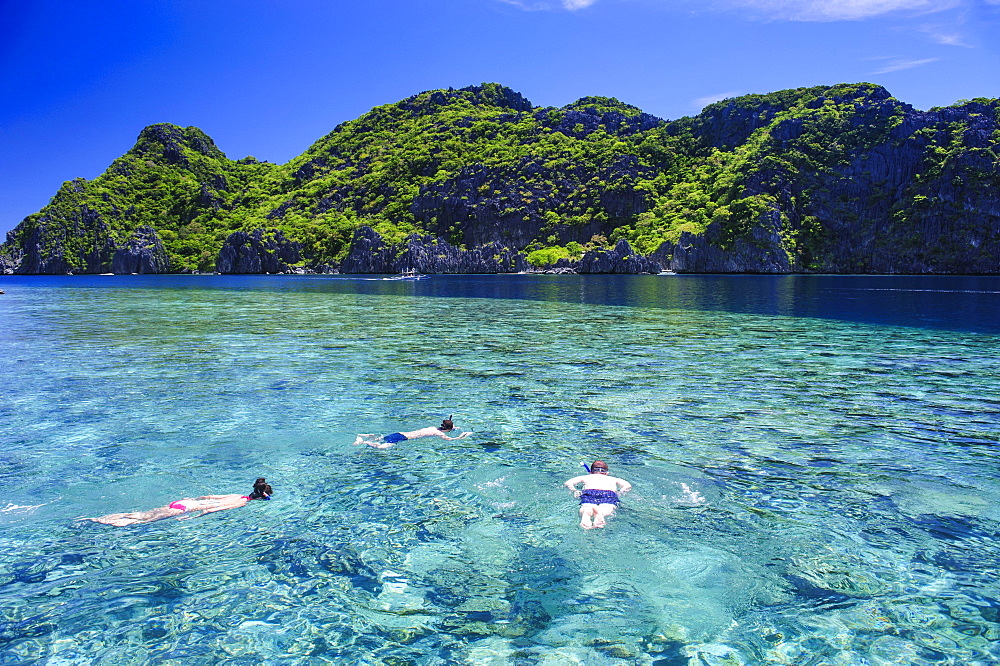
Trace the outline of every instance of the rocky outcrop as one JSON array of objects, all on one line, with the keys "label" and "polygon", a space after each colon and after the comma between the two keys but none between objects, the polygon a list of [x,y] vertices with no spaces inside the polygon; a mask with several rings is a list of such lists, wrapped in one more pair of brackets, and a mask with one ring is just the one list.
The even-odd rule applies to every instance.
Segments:
[{"label": "rocky outcrop", "polygon": [[[768,126],[755,158],[744,167],[745,176],[735,184],[741,200],[728,200],[731,215],[727,223],[714,222],[700,235],[685,233],[670,251],[669,267],[679,272],[789,273],[794,272],[917,274],[1000,274],[1000,201],[995,194],[1000,178],[996,158],[1000,111],[998,100],[976,100],[957,106],[919,112],[893,98],[881,86],[836,87],[809,102],[808,109],[824,109],[831,101],[840,104],[844,114],[835,121],[802,113]],[[705,143],[717,148],[740,143],[769,122],[778,106],[760,105],[752,115],[754,95],[712,106],[691,125]],[[818,126],[836,121],[836,141],[816,143]],[[749,199],[757,199],[740,214],[737,210]],[[835,136],[827,125],[824,136]]]},{"label": "rocky outcrop", "polygon": [[576,267],[576,272],[583,274],[627,274],[658,273],[661,269],[660,263],[655,259],[649,258],[636,253],[627,241],[621,239],[612,250],[593,250],[585,253]]},{"label": "rocky outcrop", "polygon": [[[746,273],[779,274],[792,272],[796,269],[784,249],[780,231],[782,223],[779,210],[770,210],[760,216],[759,223],[753,227],[748,235],[739,237],[727,244],[723,239],[720,227],[716,224],[710,225],[706,233],[699,235],[683,232],[678,243],[670,249],[672,259],[662,261],[664,267],[679,273]],[[667,249],[661,246],[659,253],[664,254]]]},{"label": "rocky outcrop", "polygon": [[49,275],[115,273],[119,274],[142,273],[167,273],[170,269],[168,255],[155,230],[147,226],[139,227],[125,242],[116,242],[100,214],[83,206],[77,213],[79,220],[90,226],[91,231],[88,235],[74,239],[75,252],[67,252],[66,229],[44,217],[34,220],[31,225],[9,232],[0,257],[0,272],[7,274],[42,274]]},{"label": "rocky outcrop", "polygon": [[[362,227],[355,233],[348,255],[341,267],[342,273],[398,273],[404,270],[414,270],[426,274],[487,274],[527,272],[532,270],[523,253],[504,247],[497,243],[490,243],[467,250],[456,247],[438,238],[413,234],[398,246],[389,245],[372,228]],[[555,265],[548,268],[548,272],[604,274],[628,274],[657,273],[663,268],[665,259],[661,256],[645,257],[635,252],[627,241],[621,240],[613,249],[589,251],[577,262],[562,259]]]},{"label": "rocky outcrop", "polygon": [[468,86],[457,90],[453,89],[429,91],[410,97],[398,103],[399,107],[410,112],[415,115],[422,115],[433,112],[447,105],[457,99],[467,100],[476,105],[489,105],[508,109],[517,112],[529,112],[534,108],[530,101],[519,93],[507,87],[496,84],[484,84],[476,86]]},{"label": "rocky outcrop", "polygon": [[291,265],[301,262],[301,247],[299,243],[287,239],[280,231],[256,229],[250,232],[237,231],[233,233],[227,238],[219,252],[216,264],[217,272],[227,274],[239,274],[286,273],[292,271]]},{"label": "rocky outcrop", "polygon": [[[9,255],[13,258],[12,272],[19,274],[37,274],[56,275],[76,273],[97,273],[110,272],[110,260],[115,248],[114,242],[109,238],[107,227],[100,213],[86,206],[82,206],[73,211],[72,221],[74,226],[69,228],[43,215],[30,220],[30,224],[23,224],[8,234]],[[75,239],[69,237],[76,230],[87,230]]]},{"label": "rocky outcrop", "polygon": [[995,193],[1000,181],[996,155],[1000,108],[996,100],[990,103],[970,102],[961,106],[907,114],[884,142],[863,153],[852,156],[823,190],[816,188],[808,212],[824,222],[823,244],[816,251],[815,270],[826,272],[934,274],[939,273],[1000,273],[1000,200]]},{"label": "rocky outcrop", "polygon": [[381,236],[369,227],[363,226],[355,231],[348,253],[341,265],[341,273],[364,274],[397,273],[407,267],[394,268],[395,264],[395,253],[394,248],[385,243]]},{"label": "rocky outcrop", "polygon": [[411,235],[399,246],[388,245],[377,232],[368,227],[361,227],[356,231],[349,251],[341,266],[341,272],[358,274],[373,273],[398,273],[404,270],[414,270],[427,274],[481,274],[514,273],[526,271],[529,267],[523,254],[495,243],[489,243],[466,251],[432,236]]},{"label": "rocky outcrop", "polygon": [[[352,273],[392,273],[411,268],[427,273],[502,273],[529,270],[524,254],[536,248],[563,257],[623,237],[645,251],[655,242],[679,237],[645,258],[623,243],[544,267],[545,271],[614,274],[658,271],[748,273],[1000,273],[1000,100],[979,100],[918,112],[875,84],[862,83],[794,89],[718,101],[694,117],[665,122],[610,97],[586,97],[560,108],[536,107],[515,91],[496,84],[424,92],[342,124],[287,165],[267,165],[252,158],[231,162],[201,130],[158,123],[143,130],[136,144],[95,181],[69,180],[43,210],[24,219],[0,248],[0,272],[59,273],[206,271],[237,273],[334,272],[355,229],[342,269]],[[400,228],[418,232],[400,241]]]},{"label": "rocky outcrop", "polygon": [[169,271],[169,259],[163,244],[153,228],[146,226],[137,229],[134,235],[125,244],[118,247],[114,252],[111,263],[111,272],[118,274],[152,274],[165,273]]},{"label": "rocky outcrop", "polygon": [[185,149],[218,159],[225,159],[225,155],[216,147],[212,139],[199,129],[194,127],[183,128],[167,123],[161,123],[148,126],[141,131],[136,144],[130,152],[134,155],[151,158],[161,157],[169,163],[176,164],[189,165],[190,161],[185,154]]},{"label": "rocky outcrop", "polygon": [[[636,156],[620,155],[605,166],[599,168],[570,161],[554,166],[536,158],[524,158],[513,166],[502,168],[475,164],[461,170],[455,177],[424,186],[413,200],[409,210],[420,225],[435,236],[456,238],[467,247],[496,244],[506,247],[524,248],[543,233],[554,235],[559,245],[574,241],[585,245],[594,235],[607,236],[621,224],[648,209],[649,192],[636,186],[641,180],[655,177],[657,169],[641,163]],[[560,221],[554,223],[550,220],[554,213]]]},{"label": "rocky outcrop", "polygon": [[6,242],[0,246],[0,274],[7,275],[14,274],[22,262],[23,258],[23,249],[21,245],[15,242],[15,232],[11,231],[7,233]]},{"label": "rocky outcrop", "polygon": [[[635,107],[604,98],[586,97],[559,110],[549,107],[536,110],[534,116],[541,125],[568,136],[583,138],[600,129],[623,137],[650,130],[663,125],[664,121],[658,117],[643,113]],[[603,109],[609,101],[619,108]]]}]

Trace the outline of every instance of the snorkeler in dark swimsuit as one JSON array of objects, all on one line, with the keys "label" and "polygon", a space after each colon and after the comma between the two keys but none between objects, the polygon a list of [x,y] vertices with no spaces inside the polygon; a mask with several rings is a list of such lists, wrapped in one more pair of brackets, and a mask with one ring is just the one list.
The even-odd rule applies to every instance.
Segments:
[{"label": "snorkeler in dark swimsuit", "polygon": [[413,431],[392,433],[378,438],[372,434],[359,434],[355,440],[354,445],[366,444],[371,447],[381,449],[386,449],[401,441],[433,436],[440,437],[446,440],[456,440],[469,436],[472,432],[464,432],[455,437],[451,437],[446,434],[455,430],[454,422],[450,418],[443,420],[440,427],[428,427]]},{"label": "snorkeler in dark swimsuit", "polygon": [[[632,486],[628,482],[616,477],[609,476],[607,464],[599,460],[590,465],[588,474],[575,477],[566,481],[564,485],[573,492],[580,500],[581,528],[588,529],[606,526],[606,519],[613,515],[616,506],[619,502],[619,494],[630,490]],[[575,485],[583,483],[583,490],[577,490]]]}]

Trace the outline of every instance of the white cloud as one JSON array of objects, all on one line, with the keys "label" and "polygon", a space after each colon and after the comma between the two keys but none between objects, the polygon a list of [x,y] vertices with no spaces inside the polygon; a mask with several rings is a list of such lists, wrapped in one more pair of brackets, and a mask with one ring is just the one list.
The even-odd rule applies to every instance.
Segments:
[{"label": "white cloud", "polygon": [[500,0],[500,1],[520,8],[527,11],[542,11],[561,10],[574,11],[587,8],[598,0]]},{"label": "white cloud", "polygon": [[769,18],[802,21],[826,21],[857,20],[895,12],[927,13],[941,11],[953,8],[960,4],[962,0],[721,0],[727,7],[748,9],[764,15]]},{"label": "white cloud", "polygon": [[506,4],[512,5],[526,11],[535,11],[549,9],[554,9],[553,4],[548,2],[536,2],[532,1],[526,2],[519,0],[499,0]]},{"label": "white cloud", "polygon": [[[922,13],[934,13],[954,8],[968,2],[968,0],[656,0],[667,5],[694,5],[702,9],[729,10],[733,9],[746,10],[768,19],[800,21],[827,21],[858,20],[895,12]],[[599,0],[499,0],[526,10],[564,10],[573,11],[588,8]],[[980,0],[987,3],[1000,5],[1000,0]]]},{"label": "white cloud", "polygon": [[[942,45],[972,48],[972,46],[967,39],[963,29],[967,21],[964,11],[951,22],[926,23],[915,28],[918,31],[925,34],[931,41]],[[1000,0],[996,1],[1000,4]]]},{"label": "white cloud", "polygon": [[927,30],[926,32],[933,42],[940,44],[949,46],[972,47],[966,40],[963,34],[956,32],[949,32],[933,30]]},{"label": "white cloud", "polygon": [[918,67],[938,60],[938,58],[916,59],[916,60],[901,58],[883,58],[883,60],[887,60],[886,64],[877,70],[870,72],[870,74],[884,74],[907,69]]},{"label": "white cloud", "polygon": [[729,91],[727,92],[719,93],[702,97],[692,100],[691,105],[694,108],[701,109],[708,105],[721,100],[738,96],[742,94],[740,91]]}]

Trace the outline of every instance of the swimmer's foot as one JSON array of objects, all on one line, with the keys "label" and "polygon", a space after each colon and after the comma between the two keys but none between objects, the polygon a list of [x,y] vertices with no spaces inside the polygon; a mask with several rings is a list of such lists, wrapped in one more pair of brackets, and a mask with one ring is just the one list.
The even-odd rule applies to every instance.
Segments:
[{"label": "swimmer's foot", "polygon": [[391,443],[383,442],[368,442],[368,445],[373,448],[380,449],[386,449],[391,447],[392,445]]},{"label": "swimmer's foot", "polygon": [[602,528],[606,526],[606,522],[602,519],[595,519],[592,527],[597,528]]},{"label": "swimmer's foot", "polygon": [[595,526],[594,525],[587,522],[580,522],[580,527],[584,529],[591,529]]},{"label": "swimmer's foot", "polygon": [[357,446],[363,443],[364,439],[362,435],[358,435],[356,439],[353,443],[354,446]]}]

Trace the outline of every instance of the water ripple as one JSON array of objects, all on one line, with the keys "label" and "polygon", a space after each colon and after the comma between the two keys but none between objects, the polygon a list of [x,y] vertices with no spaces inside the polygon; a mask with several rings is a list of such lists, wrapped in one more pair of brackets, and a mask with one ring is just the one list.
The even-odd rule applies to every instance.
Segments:
[{"label": "water ripple", "polygon": [[[0,663],[688,663],[992,663],[1000,660],[1000,609],[994,575],[1000,568],[1000,494],[996,466],[1000,411],[996,331],[892,326],[838,314],[838,300],[820,317],[810,282],[767,281],[790,299],[776,314],[738,307],[685,307],[684,283],[635,280],[621,304],[569,302],[565,282],[535,281],[524,298],[484,298],[428,283],[420,294],[383,283],[285,280],[206,283],[173,278],[124,290],[109,278],[98,288],[46,282],[11,296],[0,351],[8,391],[0,411],[0,469],[7,487],[0,518]],[[116,529],[76,519],[160,505],[183,496],[244,490],[261,474],[277,489],[274,500],[199,518]],[[634,485],[606,530],[579,530],[576,502],[561,484],[597,457]],[[460,441],[416,440],[382,451],[350,445],[358,431],[386,433],[435,423],[448,414],[475,435]],[[708,277],[699,284],[729,289],[735,283]]]}]

